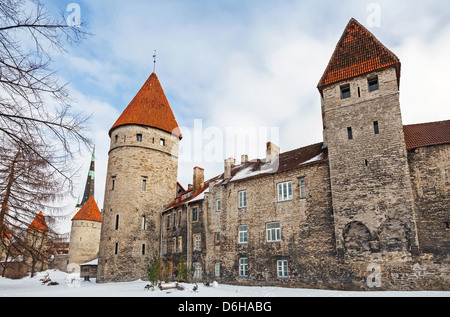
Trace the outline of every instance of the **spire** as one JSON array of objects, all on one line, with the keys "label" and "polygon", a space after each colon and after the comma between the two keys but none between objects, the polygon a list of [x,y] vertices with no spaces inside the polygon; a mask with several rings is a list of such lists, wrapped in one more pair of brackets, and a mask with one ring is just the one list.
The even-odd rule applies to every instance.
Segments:
[{"label": "spire", "polygon": [[91,196],[94,196],[95,188],[95,144],[94,147],[92,154],[91,161],[86,183],[83,197],[81,203],[77,203],[77,207],[82,207],[88,200]]},{"label": "spire", "polygon": [[346,80],[375,71],[384,69],[390,67],[396,67],[398,84],[400,80],[400,73],[401,63],[397,56],[384,46],[375,36],[356,20],[352,18],[348,24],[344,32],[318,85],[319,90],[321,93],[324,87],[338,82]]},{"label": "spire", "polygon": [[109,132],[110,137],[115,128],[126,125],[139,125],[156,128],[178,136],[181,140],[182,136],[176,120],[162,87],[156,74],[153,72],[141,89],[121,115]]}]

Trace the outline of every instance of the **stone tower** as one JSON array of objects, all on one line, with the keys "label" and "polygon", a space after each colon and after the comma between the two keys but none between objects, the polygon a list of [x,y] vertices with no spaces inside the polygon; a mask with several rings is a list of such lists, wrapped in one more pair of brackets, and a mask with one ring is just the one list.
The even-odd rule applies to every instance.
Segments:
[{"label": "stone tower", "polygon": [[102,217],[99,209],[92,195],[72,219],[68,259],[67,272],[80,272],[80,265],[98,258]]},{"label": "stone tower", "polygon": [[41,211],[34,219],[28,227],[26,235],[26,244],[24,258],[24,262],[28,268],[29,271],[33,274],[36,272],[44,271],[48,269],[48,244],[49,228],[47,224],[44,216]]},{"label": "stone tower", "polygon": [[97,281],[104,282],[129,281],[147,277],[146,271],[153,253],[160,251],[160,230],[161,214],[165,207],[171,203],[176,196],[177,184],[179,142],[182,137],[177,122],[156,74],[152,73],[144,85],[110,130],[109,134],[111,139],[105,193]]},{"label": "stone tower", "polygon": [[318,88],[322,97],[322,107],[324,143],[328,150],[337,251],[340,257],[386,252],[417,253],[418,247],[413,202],[399,99],[400,72],[401,64],[398,58],[381,43],[364,27],[354,19],[351,19],[344,32],[319,83]]}]

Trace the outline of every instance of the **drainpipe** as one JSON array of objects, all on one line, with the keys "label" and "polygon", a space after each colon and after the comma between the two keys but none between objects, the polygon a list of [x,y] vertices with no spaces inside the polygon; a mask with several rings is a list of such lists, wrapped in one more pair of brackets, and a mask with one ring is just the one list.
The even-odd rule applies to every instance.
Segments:
[{"label": "drainpipe", "polygon": [[190,268],[190,259],[189,255],[190,249],[190,235],[189,218],[189,206],[190,205],[186,204],[186,215],[187,233],[187,238],[186,236],[187,242],[187,248],[186,261],[188,269]]}]

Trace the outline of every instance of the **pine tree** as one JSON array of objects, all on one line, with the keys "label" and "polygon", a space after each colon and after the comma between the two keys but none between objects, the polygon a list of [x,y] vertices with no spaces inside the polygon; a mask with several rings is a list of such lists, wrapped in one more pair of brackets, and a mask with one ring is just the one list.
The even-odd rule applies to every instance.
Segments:
[{"label": "pine tree", "polygon": [[157,252],[155,252],[150,262],[150,264],[147,271],[151,287],[155,287],[157,285],[162,269],[160,258]]}]

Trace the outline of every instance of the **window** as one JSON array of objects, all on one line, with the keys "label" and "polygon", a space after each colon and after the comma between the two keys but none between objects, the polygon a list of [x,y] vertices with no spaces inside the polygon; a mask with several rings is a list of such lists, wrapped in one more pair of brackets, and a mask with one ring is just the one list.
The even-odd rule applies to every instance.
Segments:
[{"label": "window", "polygon": [[142,244],[142,250],[141,248],[142,255],[145,255],[145,244]]},{"label": "window", "polygon": [[242,277],[248,277],[248,258],[240,258],[239,261],[239,276]]},{"label": "window", "polygon": [[201,279],[202,273],[201,265],[199,263],[195,263],[194,266],[194,278],[197,279]]},{"label": "window", "polygon": [[141,227],[142,230],[145,230],[146,228],[146,216],[142,216]]},{"label": "window", "polygon": [[247,207],[247,192],[245,191],[240,191],[239,194],[239,208],[243,208]]},{"label": "window", "polygon": [[220,245],[220,233],[215,232],[217,233],[215,233],[214,245]]},{"label": "window", "polygon": [[119,136],[117,135],[115,135],[115,143],[117,143],[118,139]]},{"label": "window", "polygon": [[238,230],[239,238],[239,244],[246,244],[248,241],[247,225],[240,225]]},{"label": "window", "polygon": [[193,234],[194,244],[194,250],[201,250],[201,235],[199,234],[195,234],[194,236]]},{"label": "window", "polygon": [[275,223],[270,223],[266,224],[266,232],[267,242],[277,242],[281,241],[281,230],[280,223],[278,222],[273,222]]},{"label": "window", "polygon": [[167,215],[167,229],[171,228],[170,227],[170,215]]},{"label": "window", "polygon": [[379,83],[377,75],[376,77],[370,78],[368,80],[369,92],[373,92],[374,91],[379,90]]},{"label": "window", "polygon": [[216,277],[220,277],[220,263],[215,263],[215,275]]},{"label": "window", "polygon": [[345,85],[344,85],[340,87],[341,93],[341,99],[346,99],[351,97],[350,86],[349,84]]},{"label": "window", "polygon": [[115,230],[118,230],[119,226],[119,215],[116,215],[116,216]]},{"label": "window", "polygon": [[136,136],[137,142],[142,142],[142,134],[137,134]]},{"label": "window", "polygon": [[299,178],[299,191],[300,199],[305,199],[306,197],[306,191],[305,178]]},{"label": "window", "polygon": [[182,236],[179,236],[178,239],[178,251],[181,252],[182,252],[182,240],[183,240]]},{"label": "window", "polygon": [[354,139],[353,138],[352,128],[350,127],[347,128],[348,138],[350,140]]},{"label": "window", "polygon": [[160,139],[160,144],[161,146],[165,146],[166,142],[165,143],[165,139]]},{"label": "window", "polygon": [[198,208],[196,207],[194,207],[192,211],[192,220],[193,222],[198,221]]},{"label": "window", "polygon": [[115,243],[115,251],[114,252],[116,256],[118,253],[118,243]]},{"label": "window", "polygon": [[217,212],[220,212],[221,210],[221,200],[217,200],[216,209]]},{"label": "window", "polygon": [[142,181],[142,191],[146,191],[147,180],[145,177]]},{"label": "window", "polygon": [[179,221],[179,226],[181,226],[182,217],[182,213],[180,210],[179,215],[179,219],[178,217]]},{"label": "window", "polygon": [[284,182],[286,183],[282,183],[278,184],[278,201],[285,201],[292,200],[292,182]]},{"label": "window", "polygon": [[177,238],[175,237],[173,237],[172,240],[173,249],[172,250],[173,253],[177,253]]},{"label": "window", "polygon": [[277,263],[277,277],[282,278],[287,278],[288,276],[288,261],[286,260],[278,260]]},{"label": "window", "polygon": [[112,186],[111,190],[114,190],[115,188],[115,182],[116,178],[114,175],[112,178]]},{"label": "window", "polygon": [[176,227],[176,215],[177,217],[176,211],[173,216],[173,227]]},{"label": "window", "polygon": [[375,134],[379,134],[379,126],[378,121],[374,121],[374,132]]}]

